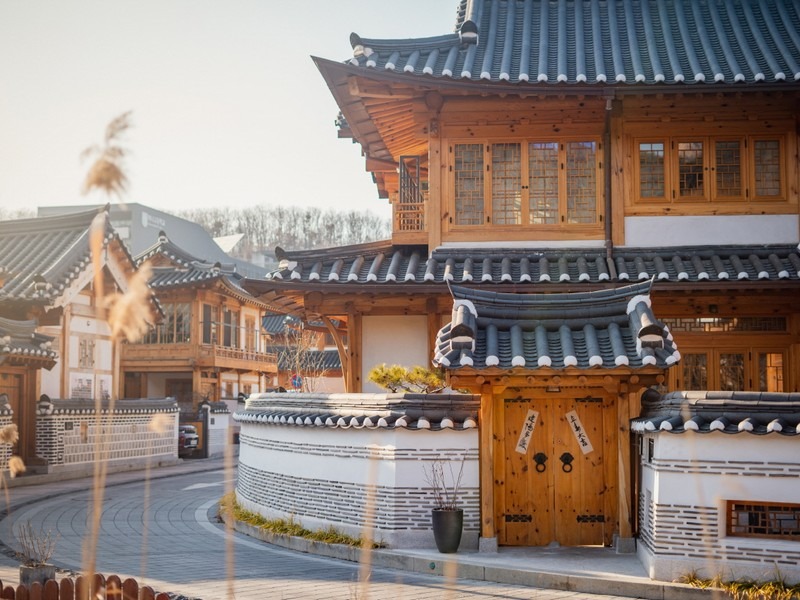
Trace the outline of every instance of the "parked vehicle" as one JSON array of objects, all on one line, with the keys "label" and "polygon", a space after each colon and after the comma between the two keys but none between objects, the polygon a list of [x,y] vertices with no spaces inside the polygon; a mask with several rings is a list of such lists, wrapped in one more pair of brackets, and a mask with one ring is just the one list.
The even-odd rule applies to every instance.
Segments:
[{"label": "parked vehicle", "polygon": [[178,450],[179,457],[191,456],[197,449],[199,441],[199,437],[195,426],[186,424],[179,425]]}]

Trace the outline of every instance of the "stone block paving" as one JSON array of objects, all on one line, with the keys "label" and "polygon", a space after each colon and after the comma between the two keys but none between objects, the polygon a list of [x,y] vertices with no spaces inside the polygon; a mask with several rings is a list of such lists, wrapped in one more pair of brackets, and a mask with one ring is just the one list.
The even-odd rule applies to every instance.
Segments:
[{"label": "stone block paving", "polygon": [[[371,568],[366,582],[360,580],[361,565],[278,548],[235,532],[231,537],[216,517],[216,503],[232,480],[214,461],[194,461],[195,469],[167,467],[151,480],[149,497],[145,498],[140,474],[112,474],[105,494],[97,556],[97,572],[133,577],[159,591],[167,591],[179,596],[209,600],[238,599],[373,599],[377,600],[424,599],[476,599],[493,598],[530,599],[595,598],[599,600],[611,600],[623,597],[539,589],[523,586],[464,580],[383,568]],[[18,563],[8,555],[8,548],[17,547],[13,526],[30,522],[36,530],[56,532],[59,536],[53,562],[67,572],[80,572],[90,508],[87,481],[46,482],[40,485],[11,488],[11,510],[0,523],[0,540],[6,544],[6,552],[0,555],[0,577],[4,584],[18,582]],[[236,573],[232,581],[228,577],[230,568]]]}]

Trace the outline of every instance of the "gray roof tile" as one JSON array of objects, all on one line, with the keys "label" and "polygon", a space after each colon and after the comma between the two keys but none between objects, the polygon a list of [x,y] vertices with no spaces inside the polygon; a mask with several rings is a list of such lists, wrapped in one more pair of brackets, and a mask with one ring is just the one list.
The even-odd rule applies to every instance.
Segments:
[{"label": "gray roof tile", "polygon": [[730,434],[747,433],[762,435],[773,433],[789,436],[800,435],[800,393],[708,391],[679,391],[663,395],[648,389],[642,396],[642,411],[640,417],[632,421],[631,429],[638,433],[658,432],[681,433],[688,431],[707,433],[717,431]]},{"label": "gray roof tile", "polygon": [[355,52],[351,64],[370,69],[453,79],[518,83],[577,84],[612,83],[630,85],[637,84],[794,82],[800,80],[800,7],[796,0],[541,0],[460,0],[455,33],[435,37],[399,40],[362,38],[354,33],[350,38]]},{"label": "gray roof tile", "polygon": [[234,420],[243,423],[328,428],[384,429],[467,430],[477,428],[479,396],[456,394],[425,394],[397,393],[351,394],[261,393],[251,395],[246,402],[245,409],[234,413]]},{"label": "gray roof tile", "polygon": [[[658,282],[687,283],[723,281],[744,281],[756,283],[800,280],[800,250],[795,246],[688,247],[674,248],[614,248],[611,260],[606,259],[605,249],[572,249],[490,250],[439,248],[428,257],[426,248],[397,246],[384,242],[313,252],[284,253],[279,270],[271,274],[271,280],[297,283],[364,284],[426,283],[483,284],[542,284],[551,283],[590,284],[644,281],[653,278]],[[246,286],[258,286],[257,280],[248,280]]]},{"label": "gray roof tile", "polygon": [[58,357],[57,352],[52,347],[53,338],[36,332],[37,320],[17,321],[0,317],[0,365],[8,365],[12,366],[25,365],[43,366],[49,369],[54,365]]},{"label": "gray roof tile", "polygon": [[255,301],[254,297],[242,286],[243,276],[237,273],[235,264],[209,263],[190,254],[169,240],[165,233],[161,232],[156,242],[136,257],[136,263],[140,265],[156,256],[162,256],[170,262],[169,266],[155,266],[148,285],[154,290],[191,286],[207,282],[220,281],[238,294]]},{"label": "gray roof tile", "polygon": [[580,293],[515,294],[451,286],[454,301],[451,322],[440,330],[437,336],[435,363],[450,370],[468,366],[478,370],[492,367],[536,369],[541,367],[590,369],[596,367],[611,368],[626,366],[636,369],[649,366],[667,368],[681,359],[667,327],[656,320],[650,308],[649,290],[651,281],[618,288]]},{"label": "gray roof tile", "polygon": [[0,223],[0,305],[35,303],[50,306],[86,269],[91,267],[90,232],[93,220],[100,214],[103,236],[103,247],[115,240],[133,264],[132,259],[110,223],[106,209],[94,210],[58,216],[4,221]]}]

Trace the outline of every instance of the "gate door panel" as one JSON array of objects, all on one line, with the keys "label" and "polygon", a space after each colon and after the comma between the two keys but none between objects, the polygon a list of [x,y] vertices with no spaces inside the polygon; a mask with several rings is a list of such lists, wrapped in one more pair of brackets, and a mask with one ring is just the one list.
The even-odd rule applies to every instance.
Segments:
[{"label": "gate door panel", "polygon": [[499,478],[496,490],[496,520],[499,544],[541,546],[556,542],[562,545],[597,545],[610,543],[613,532],[613,520],[606,507],[613,505],[606,479],[612,477],[604,458],[608,448],[612,448],[613,421],[603,422],[613,417],[613,405],[603,397],[569,398],[534,398],[531,390],[509,390],[497,402],[498,420],[495,438],[495,472]]}]

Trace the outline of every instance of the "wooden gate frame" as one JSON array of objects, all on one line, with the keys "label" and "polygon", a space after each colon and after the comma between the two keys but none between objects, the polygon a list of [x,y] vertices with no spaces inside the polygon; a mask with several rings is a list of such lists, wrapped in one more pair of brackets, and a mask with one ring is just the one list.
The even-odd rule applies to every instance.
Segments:
[{"label": "wooden gate frame", "polygon": [[617,437],[617,508],[614,526],[618,549],[630,550],[632,546],[634,515],[637,491],[632,480],[630,421],[640,414],[642,390],[665,382],[665,370],[654,367],[639,368],[635,371],[628,367],[618,367],[611,369],[594,368],[589,370],[570,368],[558,371],[550,368],[537,368],[533,376],[530,371],[520,368],[509,370],[494,369],[476,370],[465,366],[454,373],[448,373],[448,384],[455,389],[466,389],[481,395],[479,424],[480,545],[481,549],[490,550],[497,547],[497,525],[495,521],[495,473],[493,435],[498,424],[494,408],[496,397],[510,387],[534,390],[534,394],[546,397],[548,390],[574,389],[575,397],[585,396],[593,388],[602,388],[612,396],[616,407]]}]

